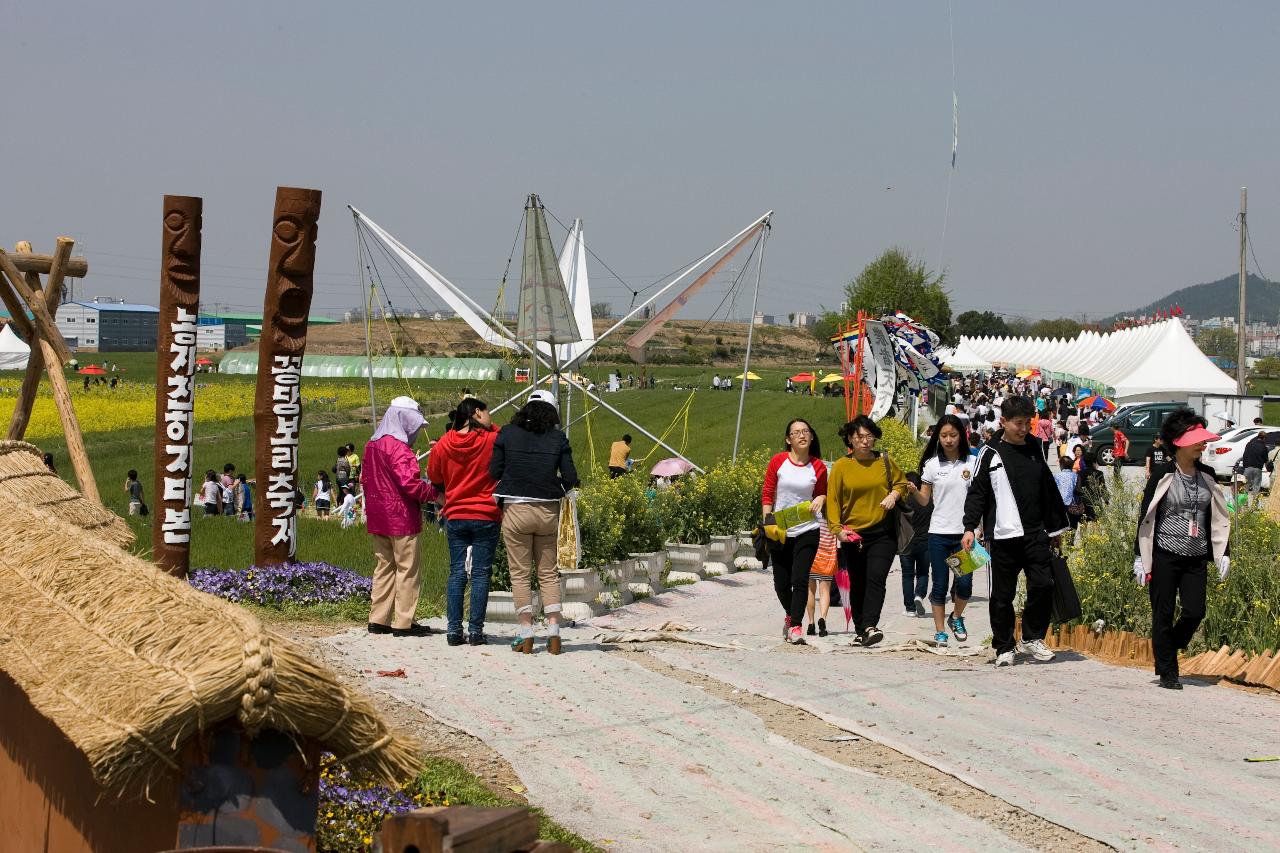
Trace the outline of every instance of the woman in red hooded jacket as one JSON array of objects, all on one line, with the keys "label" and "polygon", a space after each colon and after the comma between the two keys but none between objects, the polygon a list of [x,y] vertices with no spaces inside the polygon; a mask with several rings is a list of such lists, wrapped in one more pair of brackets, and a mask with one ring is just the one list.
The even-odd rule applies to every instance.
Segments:
[{"label": "woman in red hooded jacket", "polygon": [[[447,640],[452,647],[468,643],[474,646],[486,644],[484,626],[492,568],[501,522],[501,512],[492,494],[497,482],[489,475],[489,465],[498,432],[493,429],[486,403],[473,397],[462,400],[450,414],[451,429],[435,443],[428,458],[428,480],[445,494],[443,512],[450,556],[450,568],[446,590]],[[462,632],[463,602],[467,580],[467,549],[471,552],[471,594],[467,637]]]},{"label": "woman in red hooded jacket", "polygon": [[364,497],[367,528],[372,537],[376,560],[368,629],[370,633],[403,636],[422,636],[431,633],[430,628],[413,622],[420,595],[418,536],[422,525],[421,504],[428,499],[429,485],[422,477],[412,446],[426,423],[417,402],[402,395],[392,400],[371,440],[366,446],[360,477]]}]

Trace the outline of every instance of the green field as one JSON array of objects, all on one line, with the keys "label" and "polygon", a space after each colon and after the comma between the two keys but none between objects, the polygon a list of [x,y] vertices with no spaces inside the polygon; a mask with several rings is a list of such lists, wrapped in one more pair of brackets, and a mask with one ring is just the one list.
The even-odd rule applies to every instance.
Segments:
[{"label": "green field", "polygon": [[[709,390],[713,368],[665,367],[654,371],[660,385],[655,389],[628,389],[604,396],[607,401],[704,467],[731,453],[739,398],[738,389],[731,392]],[[844,400],[784,393],[784,380],[796,370],[764,369],[746,396],[740,450],[780,447],[787,419],[805,417],[817,428],[829,459],[841,448],[835,432],[844,421]],[[136,468],[149,501],[153,476],[153,430],[146,428],[86,433],[86,444],[105,505],[127,518],[137,536],[139,554],[149,556],[150,519],[127,516],[126,471]],[[575,458],[583,478],[604,473],[610,444],[625,432],[631,433],[638,472],[671,455],[609,412],[594,406],[592,414],[569,427]],[[305,483],[314,482],[316,473],[331,468],[339,445],[351,442],[361,451],[372,431],[367,409],[304,415],[300,469]],[[370,575],[374,561],[367,535],[360,526],[344,530],[335,522],[304,516],[300,519],[298,557],[301,561],[326,561]],[[240,472],[253,475],[253,422],[249,412],[227,420],[195,424],[194,461],[197,476],[207,468],[220,472],[226,462],[234,463]],[[244,568],[252,563],[252,525],[230,519],[196,517],[192,546],[192,567]],[[376,381],[379,410],[396,394],[412,393],[430,414],[429,435],[437,438],[445,429],[442,414],[464,389],[463,382],[438,380]],[[423,612],[438,613],[442,609],[448,554],[443,535],[429,528],[422,538]],[[118,363],[122,375],[132,382],[153,382],[155,353],[100,354],[81,361]],[[523,387],[512,383],[469,383],[470,390],[494,406]],[[37,442],[55,456],[60,476],[75,484],[63,437]],[[205,374],[201,382],[253,384],[255,377]],[[308,609],[312,617],[360,618],[342,608]],[[567,409],[574,420],[585,412],[582,394],[575,392]],[[586,371],[601,385],[611,366],[606,365]],[[514,410],[510,407],[494,416],[499,424],[506,423]],[[325,380],[350,383],[367,388],[367,380]],[[689,402],[687,417],[676,417]],[[623,375],[636,367],[623,365]]]}]

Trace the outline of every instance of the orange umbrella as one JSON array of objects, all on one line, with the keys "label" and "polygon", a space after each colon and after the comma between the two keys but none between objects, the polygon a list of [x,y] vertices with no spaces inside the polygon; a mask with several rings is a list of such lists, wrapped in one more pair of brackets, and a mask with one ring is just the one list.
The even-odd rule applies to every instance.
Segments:
[{"label": "orange umbrella", "polygon": [[84,375],[105,375],[106,371],[100,366],[91,364],[79,369],[78,373]]},{"label": "orange umbrella", "polygon": [[814,374],[805,372],[789,377],[790,381],[795,382],[810,382],[814,380]]},{"label": "orange umbrella", "polygon": [[202,357],[196,360],[196,364],[201,366],[205,366],[212,365],[213,361],[206,357]]}]

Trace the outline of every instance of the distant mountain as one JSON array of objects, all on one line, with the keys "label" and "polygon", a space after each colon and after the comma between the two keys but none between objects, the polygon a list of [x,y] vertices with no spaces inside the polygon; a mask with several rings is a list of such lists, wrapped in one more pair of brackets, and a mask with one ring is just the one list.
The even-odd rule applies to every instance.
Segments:
[{"label": "distant mountain", "polygon": [[[1216,316],[1235,316],[1238,312],[1238,274],[1215,281],[1182,288],[1144,306],[1125,311],[1101,321],[1105,324],[1127,315],[1142,316],[1180,305],[1185,313],[1201,321]],[[1250,273],[1247,279],[1246,296],[1248,319],[1273,323],[1280,321],[1280,284],[1268,282]]]}]

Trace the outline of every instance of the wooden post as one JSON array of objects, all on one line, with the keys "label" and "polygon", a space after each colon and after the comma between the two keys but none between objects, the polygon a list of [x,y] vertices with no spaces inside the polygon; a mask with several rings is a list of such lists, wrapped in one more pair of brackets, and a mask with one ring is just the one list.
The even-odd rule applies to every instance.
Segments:
[{"label": "wooden post", "polygon": [[[45,326],[38,321],[33,343],[38,345],[52,389],[55,402],[64,431],[68,452],[82,495],[96,502],[101,502],[62,365],[71,358],[60,333],[52,326],[56,342],[67,356],[63,359],[56,345],[47,338]],[[52,325],[47,300],[52,299],[55,306],[65,273],[64,267],[75,241],[68,237],[59,237],[51,265],[48,284],[43,291],[33,289],[19,272],[4,251],[0,249],[0,267],[15,286],[22,282],[19,291],[30,306],[37,321],[42,316]],[[38,346],[33,345],[33,357]]]},{"label": "wooden post", "polygon": [[[33,327],[26,317],[25,312],[2,278],[0,278],[0,291],[7,297],[3,300],[12,317],[20,316],[25,329],[24,338],[31,347],[28,364],[18,398],[11,419],[7,435],[8,440],[23,440],[38,391],[39,382],[44,368],[43,352],[35,339]],[[30,245],[25,240],[15,247],[15,267],[20,269],[16,261],[23,256],[17,254],[21,249]],[[47,292],[45,297],[46,305],[51,304]],[[32,282],[28,279],[29,287]]]},{"label": "wooden post", "polygon": [[24,278],[14,265],[8,253],[0,248],[0,267],[9,278],[13,287],[31,309],[39,336],[49,344],[55,357],[49,360],[61,367],[73,358],[42,298],[38,299]]},{"label": "wooden post", "polygon": [[[23,440],[37,395],[40,379],[45,366],[43,351],[38,344],[31,347],[28,364],[9,428],[8,440]],[[68,237],[59,238],[59,250],[54,256],[40,256],[50,258],[48,269],[49,277],[45,286],[41,288],[38,272],[28,268],[24,274],[28,285],[37,295],[42,292],[45,305],[54,314],[61,300],[63,283],[70,261],[68,254],[74,242]],[[15,248],[15,268],[20,270],[30,264],[18,264],[21,257]],[[65,253],[60,249],[64,240],[69,244]],[[29,248],[30,244],[24,241],[17,246]],[[79,259],[83,267],[83,259]]]},{"label": "wooden post", "polygon": [[31,322],[26,316],[26,312],[15,291],[10,288],[4,276],[0,276],[0,300],[9,314],[10,318],[18,333],[24,340],[30,344],[34,343],[34,331]]},{"label": "wooden post", "polygon": [[159,568],[182,579],[188,575],[190,560],[191,512],[193,493],[192,431],[194,419],[194,377],[199,306],[202,200],[197,197],[163,196],[162,241],[157,335],[156,406],[153,491],[152,560]]},{"label": "wooden post", "polygon": [[321,202],[320,190],[277,187],[260,344],[254,412],[255,430],[255,474],[260,489],[254,528],[254,559],[257,566],[277,564],[294,559],[297,544],[295,491],[299,488],[299,438],[301,426],[301,375],[311,300],[313,296],[315,247]]}]

